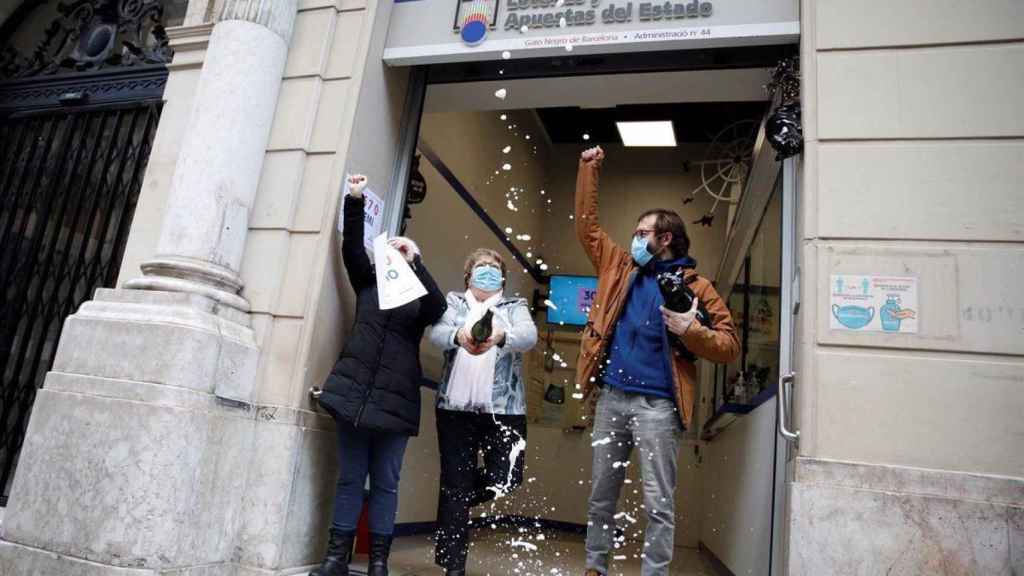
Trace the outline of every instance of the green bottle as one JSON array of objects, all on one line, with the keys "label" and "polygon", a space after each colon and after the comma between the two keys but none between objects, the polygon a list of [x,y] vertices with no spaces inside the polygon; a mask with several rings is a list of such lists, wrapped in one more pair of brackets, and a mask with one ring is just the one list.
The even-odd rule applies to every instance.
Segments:
[{"label": "green bottle", "polygon": [[491,336],[493,332],[493,316],[494,314],[492,309],[488,309],[484,315],[471,327],[471,336],[475,344],[480,345],[487,341]]}]

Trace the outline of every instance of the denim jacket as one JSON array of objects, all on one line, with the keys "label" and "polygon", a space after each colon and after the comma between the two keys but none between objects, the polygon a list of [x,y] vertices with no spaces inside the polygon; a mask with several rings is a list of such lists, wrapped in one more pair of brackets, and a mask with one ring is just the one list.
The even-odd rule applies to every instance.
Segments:
[{"label": "denim jacket", "polygon": [[[507,415],[526,415],[526,388],[522,375],[523,353],[533,348],[537,343],[538,335],[527,301],[521,298],[502,298],[495,307],[495,321],[507,332],[504,346],[498,347],[492,401],[492,413]],[[470,308],[464,292],[450,292],[447,296],[447,309],[440,321],[430,329],[430,341],[443,351],[445,360],[442,381],[438,389],[437,404],[438,408],[451,410],[446,401],[448,384],[458,347],[456,333],[465,323]]]}]

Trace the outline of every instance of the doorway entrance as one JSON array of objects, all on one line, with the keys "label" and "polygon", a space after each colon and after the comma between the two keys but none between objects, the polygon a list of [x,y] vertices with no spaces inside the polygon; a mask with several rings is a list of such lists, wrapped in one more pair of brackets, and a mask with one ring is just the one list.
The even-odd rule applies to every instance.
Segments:
[{"label": "doorway entrance", "polygon": [[[785,444],[776,441],[778,378],[787,371],[789,318],[786,259],[792,259],[792,245],[785,246],[786,209],[792,210],[792,170],[788,179],[763,138],[762,120],[771,107],[763,88],[773,63],[746,50],[730,52],[758,65],[653,71],[646,60],[553,73],[540,62],[525,63],[518,69],[494,67],[492,76],[481,72],[481,66],[449,65],[413,72],[415,117],[401,161],[426,184],[426,196],[391,204],[393,230],[416,238],[442,290],[462,291],[463,259],[474,247],[499,249],[512,268],[506,291],[530,300],[541,338],[525,362],[529,431],[526,482],[515,495],[475,511],[478,545],[470,554],[470,573],[581,574],[592,456],[589,415],[574,378],[582,318],[572,295],[586,294],[595,273],[575,238],[573,198],[579,153],[598,144],[606,150],[600,193],[602,225],[619,245],[627,245],[639,214],[652,207],[679,211],[687,226],[699,272],[714,283],[731,310],[743,345],[741,357],[729,365],[700,364],[701,387],[690,428],[685,432],[679,457],[673,574],[782,574],[780,514],[784,514]],[[422,436],[411,443],[404,474],[416,478],[400,496],[400,539],[392,559],[408,573],[432,574],[428,532],[436,510],[437,483],[429,473],[438,456],[432,417],[425,412]],[[629,468],[619,504],[618,541],[612,574],[639,574],[645,522],[638,465]],[[633,122],[659,122],[670,129],[674,142],[661,146],[630,146],[623,129]],[[426,345],[421,356],[427,377],[440,378],[441,354]],[[772,57],[792,48],[772,48]]]}]

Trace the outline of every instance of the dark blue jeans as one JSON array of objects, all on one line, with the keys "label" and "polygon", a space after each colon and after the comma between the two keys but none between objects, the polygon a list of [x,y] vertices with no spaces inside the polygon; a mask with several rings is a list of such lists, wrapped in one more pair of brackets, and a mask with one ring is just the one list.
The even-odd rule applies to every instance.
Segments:
[{"label": "dark blue jeans", "polygon": [[399,434],[358,430],[349,425],[339,423],[337,428],[339,444],[339,464],[340,470],[335,497],[332,529],[346,531],[355,531],[362,507],[365,483],[368,473],[370,478],[369,521],[370,532],[389,536],[393,533],[398,501],[398,489],[403,458],[409,436]]}]

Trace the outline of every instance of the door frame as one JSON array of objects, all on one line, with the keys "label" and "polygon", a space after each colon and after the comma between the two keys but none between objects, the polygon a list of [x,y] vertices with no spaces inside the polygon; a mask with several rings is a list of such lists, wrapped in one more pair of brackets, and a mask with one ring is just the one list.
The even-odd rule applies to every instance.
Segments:
[{"label": "door frame", "polygon": [[779,369],[780,379],[777,397],[777,432],[775,436],[776,454],[775,458],[771,568],[770,573],[774,576],[786,575],[788,565],[790,504],[788,487],[792,481],[793,468],[791,464],[798,451],[798,431],[794,439],[788,429],[788,417],[792,412],[792,398],[785,380],[789,379],[791,385],[795,367],[795,332],[796,316],[799,311],[799,271],[797,255],[797,227],[798,195],[796,157],[783,160],[781,189],[782,201],[780,303]]},{"label": "door frame", "polygon": [[[724,295],[730,293],[736,276],[780,178],[782,199],[782,231],[780,305],[780,313],[779,375],[790,374],[795,366],[793,337],[799,302],[796,233],[798,199],[796,159],[790,158],[780,162],[775,159],[775,151],[767,144],[763,120],[754,147],[755,160],[734,221],[734,230],[747,229],[747,233],[730,235],[716,279],[718,291]],[[413,67],[402,117],[400,141],[397,145],[397,160],[385,204],[385,228],[389,234],[397,235],[401,225],[413,155],[417,149],[421,118],[428,85],[432,83],[477,81],[483,79],[518,79],[556,74],[531,70],[503,76],[488,68],[481,70],[478,62],[475,66],[454,64]],[[789,399],[784,399],[783,388],[780,381],[775,441],[775,460],[773,483],[770,575],[780,576],[786,573],[788,551],[789,485],[793,468],[789,464],[796,454],[796,445],[783,437],[782,407],[789,414]],[[592,74],[613,74],[631,71],[636,66],[635,57],[633,64],[607,63],[586,72]]]}]

